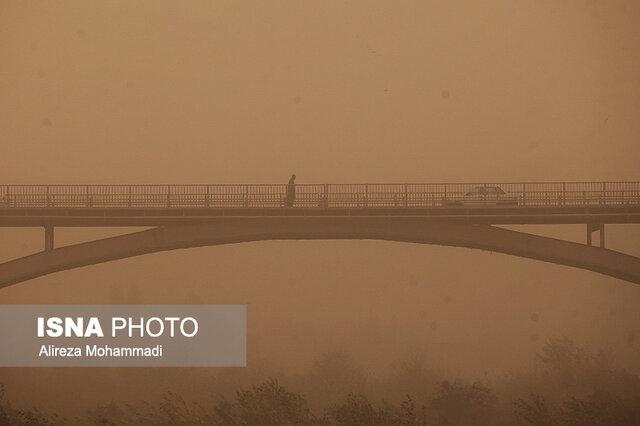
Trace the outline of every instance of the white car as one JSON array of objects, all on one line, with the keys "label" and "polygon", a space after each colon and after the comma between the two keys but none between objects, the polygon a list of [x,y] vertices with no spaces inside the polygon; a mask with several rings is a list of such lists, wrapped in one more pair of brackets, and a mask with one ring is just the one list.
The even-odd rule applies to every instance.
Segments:
[{"label": "white car", "polygon": [[450,200],[445,200],[444,205],[467,206],[517,206],[519,203],[518,197],[509,195],[498,186],[477,186],[465,193],[462,199]]}]

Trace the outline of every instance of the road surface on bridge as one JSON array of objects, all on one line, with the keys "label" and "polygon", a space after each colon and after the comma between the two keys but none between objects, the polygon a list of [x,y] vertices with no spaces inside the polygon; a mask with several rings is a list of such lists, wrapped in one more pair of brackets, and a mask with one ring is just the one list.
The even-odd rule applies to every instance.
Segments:
[{"label": "road surface on bridge", "polygon": [[149,185],[0,185],[0,226],[158,226],[199,222],[222,217],[347,216],[395,216],[422,217],[427,221],[490,224],[581,223],[640,223],[640,182],[506,182],[500,183],[318,184],[296,184],[293,206],[286,206],[287,184]]}]

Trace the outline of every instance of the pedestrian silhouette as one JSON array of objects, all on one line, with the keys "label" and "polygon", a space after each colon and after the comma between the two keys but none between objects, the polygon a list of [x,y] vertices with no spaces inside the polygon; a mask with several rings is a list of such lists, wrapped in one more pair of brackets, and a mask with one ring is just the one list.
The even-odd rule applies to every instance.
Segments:
[{"label": "pedestrian silhouette", "polygon": [[285,205],[288,207],[292,207],[294,203],[296,195],[295,182],[296,176],[294,173],[289,180],[286,190]]}]

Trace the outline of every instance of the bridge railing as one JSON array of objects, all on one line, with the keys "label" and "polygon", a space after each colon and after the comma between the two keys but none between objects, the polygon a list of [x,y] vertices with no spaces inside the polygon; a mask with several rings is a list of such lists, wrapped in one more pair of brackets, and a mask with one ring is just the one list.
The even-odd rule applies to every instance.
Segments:
[{"label": "bridge railing", "polygon": [[[599,206],[640,205],[640,182],[528,182],[524,183],[417,183],[395,184],[305,184],[295,185],[295,198],[293,206],[299,208],[344,208],[399,207],[427,208],[436,207],[503,205],[524,207],[565,206]],[[0,208],[276,208],[286,206],[287,184],[239,184],[203,185],[0,185]]]}]

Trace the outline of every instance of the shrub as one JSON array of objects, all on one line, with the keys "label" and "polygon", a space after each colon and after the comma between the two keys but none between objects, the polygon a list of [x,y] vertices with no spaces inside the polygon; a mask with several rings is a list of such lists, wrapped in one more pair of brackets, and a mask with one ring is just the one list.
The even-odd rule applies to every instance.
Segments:
[{"label": "shrub", "polygon": [[444,424],[463,425],[490,424],[494,422],[497,410],[497,399],[490,388],[479,383],[475,383],[468,385],[443,381],[441,383],[439,392],[431,401],[430,407],[434,410],[434,413],[440,423]]},{"label": "shrub", "polygon": [[255,386],[251,390],[238,390],[234,404],[222,400],[215,409],[219,422],[228,422],[232,424],[274,426],[293,424],[310,424],[316,421],[308,407],[305,399],[301,396],[285,389],[274,379],[270,379],[265,382]]}]

